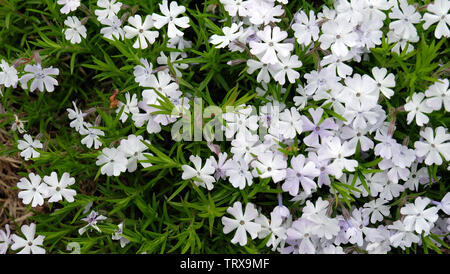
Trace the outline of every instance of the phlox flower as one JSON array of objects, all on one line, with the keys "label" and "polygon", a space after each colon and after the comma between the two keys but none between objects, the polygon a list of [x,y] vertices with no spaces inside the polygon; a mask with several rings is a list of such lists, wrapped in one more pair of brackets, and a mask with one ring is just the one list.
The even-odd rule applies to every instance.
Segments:
[{"label": "phlox flower", "polygon": [[99,232],[101,232],[100,228],[97,226],[97,222],[108,219],[106,217],[102,215],[98,215],[98,214],[96,211],[92,210],[90,214],[85,218],[83,218],[80,220],[87,222],[88,224],[78,230],[79,234],[82,235],[88,229],[93,228],[97,230]]},{"label": "phlox flower", "polygon": [[204,187],[208,190],[212,190],[214,186],[212,183],[216,181],[214,177],[210,175],[215,174],[215,170],[211,163],[211,159],[207,159],[204,166],[202,168],[202,159],[198,156],[190,155],[189,159],[194,165],[195,169],[188,165],[182,165],[183,172],[182,177],[183,180],[187,180],[193,178],[195,184]]},{"label": "phlox flower", "polygon": [[61,13],[66,14],[70,13],[71,11],[75,11],[80,5],[80,0],[58,0],[57,3],[57,4],[62,5],[64,5],[60,10]]},{"label": "phlox flower", "polygon": [[324,140],[321,146],[318,151],[319,160],[331,159],[332,161],[329,167],[333,175],[337,178],[341,177],[344,169],[348,171],[354,171],[358,164],[357,160],[352,160],[345,158],[351,156],[356,152],[350,148],[348,142],[341,143],[340,137],[329,137]]},{"label": "phlox flower", "polygon": [[242,23],[239,24],[233,23],[230,28],[226,26],[222,28],[223,35],[224,36],[215,34],[211,36],[210,43],[214,44],[216,48],[223,48],[229,45],[230,42],[238,38],[242,35]]},{"label": "phlox flower", "polygon": [[445,159],[446,161],[450,161],[450,141],[450,134],[448,134],[445,128],[441,126],[437,127],[434,135],[433,133],[433,129],[429,127],[425,128],[425,130],[420,131],[420,136],[424,138],[424,141],[416,141],[414,144],[416,152],[416,156],[421,157],[425,157],[425,164],[430,165],[434,164],[441,165],[442,161],[441,154]]},{"label": "phlox flower", "polygon": [[286,31],[282,31],[279,27],[274,27],[273,30],[270,26],[266,26],[263,30],[257,32],[257,36],[261,39],[261,42],[251,41],[249,45],[250,45],[250,52],[253,54],[258,56],[263,63],[270,64],[275,64],[279,62],[277,54],[282,57],[287,57],[294,48],[293,44],[287,43],[280,43],[289,36]]},{"label": "phlox flower", "polygon": [[128,21],[131,26],[125,26],[124,29],[125,33],[125,37],[128,39],[134,38],[134,37],[138,36],[138,37],[133,45],[134,48],[146,49],[148,46],[147,39],[150,44],[153,44],[159,35],[159,31],[152,31],[148,30],[154,26],[154,22],[151,15],[147,15],[142,23],[142,17],[138,14],[128,18]]},{"label": "phlox flower", "polygon": [[[33,65],[27,64],[23,70],[30,73],[23,75],[20,79],[21,85],[23,89],[27,89],[29,80],[33,79],[30,86],[30,91],[34,91],[34,90],[38,89],[42,92],[46,89],[49,93],[54,91],[54,86],[58,86],[58,81],[50,75],[59,75],[59,69],[51,67],[47,68],[42,68],[40,64]],[[45,85],[45,89],[44,88]]]},{"label": "phlox flower", "polygon": [[422,25],[424,29],[428,29],[432,25],[434,25],[437,21],[437,26],[436,26],[434,34],[436,38],[440,39],[442,37],[450,37],[450,32],[448,26],[450,23],[450,13],[449,15],[450,4],[448,0],[436,0],[432,3],[428,4],[427,9],[427,13],[424,14],[423,19],[426,22]]},{"label": "phlox flower", "polygon": [[423,232],[428,235],[431,229],[434,225],[438,218],[438,207],[432,207],[425,209],[432,201],[428,198],[417,197],[413,203],[408,203],[400,209],[400,213],[405,216],[403,221],[407,229],[413,230],[419,234]]},{"label": "phlox flower", "polygon": [[124,152],[116,148],[103,148],[102,153],[97,157],[96,165],[101,166],[101,173],[110,176],[119,176],[121,172],[125,172],[127,168],[128,162]]},{"label": "phlox flower", "polygon": [[97,2],[97,6],[103,9],[96,9],[94,13],[97,17],[97,20],[100,21],[107,19],[112,20],[113,18],[117,18],[117,15],[120,10],[122,6],[122,2],[115,2],[118,0],[98,0]]},{"label": "phlox flower", "polygon": [[48,193],[45,198],[50,198],[48,202],[56,202],[64,199],[69,203],[74,201],[74,196],[76,195],[76,191],[72,189],[67,188],[75,183],[75,179],[72,177],[70,177],[70,174],[66,172],[63,173],[60,180],[58,180],[57,172],[53,172],[48,176],[44,176],[43,181],[48,185],[47,190],[48,188]]},{"label": "phlox flower", "polygon": [[168,29],[167,34],[169,38],[173,38],[177,36],[182,36],[185,34],[176,27],[187,28],[189,27],[189,17],[185,16],[178,18],[176,17],[178,16],[186,11],[186,8],[183,6],[179,6],[176,1],[170,2],[170,8],[167,0],[163,0],[163,1],[159,6],[160,10],[163,15],[156,14],[156,13],[152,14],[152,18],[154,21],[154,25],[157,29],[161,29],[164,25],[168,24]]},{"label": "phlox flower", "polygon": [[6,87],[11,87],[15,88],[17,85],[19,79],[18,78],[18,73],[15,67],[13,66],[9,66],[7,62],[6,61],[2,59],[0,65],[0,85],[2,85]]},{"label": "phlox flower", "polygon": [[40,153],[35,149],[42,149],[43,147],[42,143],[37,139],[33,140],[33,138],[28,134],[23,135],[24,139],[25,140],[20,140],[19,139],[17,148],[21,151],[20,155],[22,158],[23,156],[26,161],[30,159],[31,158],[36,158],[40,156]]},{"label": "phlox flower", "polygon": [[408,100],[404,106],[406,112],[407,111],[408,112],[407,119],[407,123],[410,124],[414,119],[415,117],[415,120],[418,126],[422,126],[427,123],[428,123],[429,119],[424,113],[431,113],[433,110],[426,104],[425,95],[424,93],[414,93],[411,99]]},{"label": "phlox flower", "polygon": [[36,205],[42,206],[44,202],[44,197],[46,197],[49,191],[49,190],[46,184],[42,183],[42,179],[38,174],[31,173],[27,176],[30,178],[21,178],[19,182],[17,183],[17,187],[22,190],[18,193],[18,198],[22,199],[22,202],[27,205],[31,203],[32,208],[38,206]]},{"label": "phlox flower", "polygon": [[9,224],[6,224],[5,227],[5,231],[1,230],[0,231],[0,254],[6,254],[7,251],[9,246],[12,242],[12,240],[11,238]]},{"label": "phlox flower", "polygon": [[82,25],[79,19],[75,16],[69,16],[64,22],[64,24],[69,28],[64,30],[66,40],[68,40],[73,44],[77,44],[81,42],[81,37],[86,38],[86,31],[87,31],[86,27]]},{"label": "phlox flower", "polygon": [[46,236],[38,235],[35,239],[36,227],[36,223],[32,223],[29,225],[22,225],[21,230],[22,234],[26,237],[22,238],[15,234],[13,234],[11,238],[13,242],[11,246],[11,250],[16,250],[22,248],[17,254],[45,254],[45,249],[41,247]]},{"label": "phlox flower", "polygon": [[258,236],[258,234],[261,230],[261,225],[253,220],[258,216],[258,212],[255,207],[252,203],[247,203],[245,208],[245,212],[242,211],[242,204],[238,201],[234,202],[233,206],[227,209],[227,213],[231,214],[234,218],[234,219],[224,216],[222,217],[223,231],[226,234],[230,233],[231,231],[236,230],[235,234],[231,241],[234,244],[238,243],[242,246],[247,245],[247,233],[250,234],[251,238],[254,239]]}]

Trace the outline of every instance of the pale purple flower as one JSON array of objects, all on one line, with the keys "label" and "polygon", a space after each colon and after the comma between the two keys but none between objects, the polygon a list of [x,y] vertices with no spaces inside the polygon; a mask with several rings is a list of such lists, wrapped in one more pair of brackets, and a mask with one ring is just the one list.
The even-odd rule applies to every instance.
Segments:
[{"label": "pale purple flower", "polygon": [[308,111],[312,118],[312,123],[306,116],[302,116],[303,125],[302,126],[304,132],[312,131],[309,135],[302,140],[306,145],[315,147],[319,146],[319,135],[322,141],[328,137],[333,136],[332,130],[337,130],[338,128],[336,124],[334,123],[333,118],[326,118],[321,122],[324,110],[320,107],[316,109],[310,108]]},{"label": "pale purple flower", "polygon": [[97,226],[97,222],[108,219],[106,217],[102,215],[98,215],[98,213],[97,212],[93,210],[86,218],[80,219],[83,221],[87,222],[88,224],[78,230],[79,234],[82,235],[88,229],[93,228],[97,230],[99,232],[101,232],[100,228]]},{"label": "pale purple flower", "polygon": [[286,179],[282,186],[283,191],[289,192],[290,195],[295,196],[299,193],[299,185],[301,184],[303,189],[307,194],[311,193],[311,189],[316,189],[317,186],[313,179],[320,175],[320,171],[316,167],[313,161],[307,161],[304,155],[301,154],[291,159],[291,164],[292,168],[288,168],[286,172]]},{"label": "pale purple flower", "polygon": [[47,68],[42,68],[40,64],[33,65],[27,64],[23,70],[30,73],[23,75],[20,79],[21,85],[23,89],[27,89],[29,80],[33,79],[30,86],[30,91],[34,91],[34,90],[38,89],[42,92],[46,89],[49,93],[54,91],[54,86],[58,86],[58,81],[50,75],[59,75],[59,69],[51,67]]}]

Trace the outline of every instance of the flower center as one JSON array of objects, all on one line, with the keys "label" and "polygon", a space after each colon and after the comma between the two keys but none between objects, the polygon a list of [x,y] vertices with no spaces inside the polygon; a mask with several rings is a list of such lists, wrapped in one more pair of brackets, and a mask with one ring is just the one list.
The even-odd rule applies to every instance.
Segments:
[{"label": "flower center", "polygon": [[35,78],[38,79],[44,79],[45,78],[45,74],[43,73],[37,73],[36,75],[35,73]]},{"label": "flower center", "polygon": [[273,170],[272,169],[271,167],[267,167],[269,168],[267,169],[269,172]]},{"label": "flower center", "polygon": [[33,244],[30,240],[28,243],[29,246],[32,246]]},{"label": "flower center", "polygon": [[58,192],[61,190],[59,186],[58,187],[57,186],[55,190]]},{"label": "flower center", "polygon": [[273,42],[269,42],[269,46],[272,47],[273,47],[274,43],[273,45]]},{"label": "flower center", "polygon": [[240,225],[244,225],[245,223],[245,221],[241,220],[240,223]]},{"label": "flower center", "polygon": [[143,33],[145,31],[143,29],[139,29],[139,33]]}]

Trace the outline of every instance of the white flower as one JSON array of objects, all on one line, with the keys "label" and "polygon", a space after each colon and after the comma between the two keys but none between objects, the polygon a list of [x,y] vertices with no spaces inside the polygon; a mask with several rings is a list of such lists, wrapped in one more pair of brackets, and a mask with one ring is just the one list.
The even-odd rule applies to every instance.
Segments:
[{"label": "white flower", "polygon": [[211,163],[211,159],[207,159],[203,168],[202,167],[202,159],[198,156],[190,155],[189,159],[194,165],[195,169],[186,164],[182,166],[183,173],[182,175],[182,179],[185,180],[193,178],[196,185],[204,187],[208,189],[208,190],[212,190],[214,186],[212,183],[216,181],[212,174],[214,174],[215,170]]},{"label": "white flower", "polygon": [[254,167],[253,174],[256,177],[267,178],[271,177],[274,183],[276,183],[286,178],[286,173],[287,163],[286,159],[283,154],[279,153],[275,153],[271,151],[267,151],[258,155],[257,161],[252,162],[252,166]]},{"label": "white flower", "polygon": [[210,43],[214,44],[216,48],[223,48],[229,45],[229,43],[237,39],[241,36],[243,32],[241,27],[242,23],[239,24],[233,23],[230,28],[226,26],[222,28],[223,36],[215,34],[211,36]]},{"label": "white flower", "polygon": [[316,224],[308,219],[306,218],[300,218],[292,223],[291,227],[287,229],[287,235],[288,239],[299,240],[301,241],[298,248],[298,254],[316,254],[316,248],[311,239],[313,235],[316,228]]},{"label": "white flower", "polygon": [[91,212],[88,217],[81,219],[82,220],[87,222],[89,223],[85,226],[79,229],[78,231],[80,235],[84,234],[84,233],[87,229],[92,227],[93,228],[97,230],[99,232],[101,232],[100,228],[97,225],[98,221],[106,220],[107,219],[106,217],[102,215],[97,215],[99,214],[95,211],[91,211]]},{"label": "white flower", "polygon": [[24,69],[25,72],[31,72],[24,75],[20,78],[21,85],[23,89],[27,89],[29,80],[33,79],[30,87],[30,91],[35,91],[33,90],[38,89],[42,92],[44,91],[44,87],[49,92],[54,92],[54,86],[58,84],[57,80],[49,75],[59,75],[59,69],[51,67],[42,69],[41,64],[31,65],[27,64]]},{"label": "white flower", "polygon": [[[175,71],[175,73],[177,77],[181,77],[182,75],[180,70],[179,69],[185,70],[189,67],[187,63],[174,63],[177,61],[181,61],[182,59],[183,58],[178,59],[178,57],[182,57],[180,52],[175,52],[171,51],[169,55],[171,64]],[[168,65],[169,59],[162,51],[160,55],[157,59],[157,63],[161,65]],[[169,72],[169,68],[168,68],[163,71]]]},{"label": "white flower", "polygon": [[438,218],[438,214],[437,213],[439,209],[436,207],[432,207],[425,209],[432,201],[428,198],[417,197],[413,203],[415,204],[409,203],[400,209],[400,213],[405,216],[404,222],[405,226],[408,230],[415,230],[420,235],[423,231],[427,236],[434,225]]},{"label": "white flower", "polygon": [[377,85],[377,89],[385,96],[389,99],[394,93],[394,92],[391,88],[395,87],[395,76],[391,73],[387,75],[387,70],[388,69],[384,68],[373,67],[372,70],[372,74]]},{"label": "white flower", "polygon": [[298,43],[305,46],[309,45],[313,41],[317,41],[319,37],[319,33],[320,31],[317,23],[316,17],[313,10],[310,10],[309,15],[309,19],[305,11],[300,11],[300,13],[296,13],[295,18],[296,23],[293,24],[291,28],[295,31],[294,35]]},{"label": "white flower", "polygon": [[14,66],[9,66],[7,62],[6,61],[2,59],[1,61],[0,68],[0,85],[4,85],[6,87],[11,87],[15,88],[17,86],[18,80],[18,73]]},{"label": "white flower", "polygon": [[80,6],[80,0],[59,0],[56,2],[60,5],[64,5],[60,10],[60,12],[64,14],[68,14],[69,12],[74,11]]},{"label": "white flower", "polygon": [[69,16],[64,22],[65,25],[69,27],[69,28],[64,31],[66,40],[71,40],[69,41],[73,44],[77,44],[81,42],[81,37],[86,38],[86,31],[87,31],[86,27],[82,25],[79,19],[75,16]]},{"label": "white flower", "polygon": [[29,225],[22,225],[21,230],[25,238],[20,237],[16,234],[12,235],[12,241],[14,242],[11,247],[12,250],[16,250],[20,248],[24,248],[16,254],[45,254],[45,249],[41,247],[43,243],[45,237],[39,234],[35,239],[36,228],[36,224],[32,223]]},{"label": "white flower", "polygon": [[64,172],[60,180],[58,182],[58,177],[56,172],[52,172],[49,176],[44,176],[43,181],[48,185],[47,190],[48,188],[48,193],[46,198],[50,197],[49,202],[56,202],[64,199],[70,203],[74,201],[74,196],[76,195],[76,191],[72,189],[68,189],[67,187],[72,185],[75,183],[75,179],[72,177],[70,177],[70,173]]},{"label": "white flower", "polygon": [[263,30],[256,33],[261,40],[261,42],[251,41],[250,43],[251,53],[258,56],[263,63],[271,64],[275,64],[279,62],[277,56],[277,54],[282,57],[287,57],[294,48],[293,44],[289,43],[281,43],[282,40],[286,39],[288,35],[286,31],[281,31],[279,27],[274,27],[273,30],[270,26],[266,26]]},{"label": "white flower", "polygon": [[97,2],[97,6],[104,9],[96,9],[94,13],[97,17],[97,21],[101,21],[105,19],[109,19],[112,20],[113,18],[117,18],[117,14],[120,10],[122,3],[120,2],[116,2],[116,0],[98,0]]},{"label": "white flower", "polygon": [[124,29],[125,33],[125,37],[128,39],[135,38],[133,37],[138,36],[138,37],[133,45],[134,48],[146,49],[148,46],[147,39],[151,45],[155,42],[155,40],[159,35],[159,31],[150,31],[149,29],[153,27],[154,23],[151,16],[149,15],[146,16],[143,23],[141,16],[137,14],[137,15],[128,18],[128,22],[132,25],[130,26],[125,26]]},{"label": "white flower", "polygon": [[119,113],[123,107],[123,111],[119,119],[124,123],[128,118],[130,116],[127,114],[131,114],[139,113],[138,103],[136,94],[132,94],[131,100],[130,98],[130,94],[127,92],[125,95],[126,102],[125,104],[119,101],[118,106],[115,113]]},{"label": "white flower", "polygon": [[24,140],[20,140],[19,139],[17,148],[23,151],[19,154],[27,161],[31,158],[36,158],[40,156],[40,153],[34,149],[42,149],[43,147],[42,143],[38,140],[33,140],[33,139],[29,134],[25,134],[24,136]]},{"label": "white flower", "polygon": [[424,113],[430,113],[434,110],[427,106],[425,99],[424,101],[425,95],[424,93],[414,93],[412,97],[412,99],[408,100],[406,104],[404,105],[405,111],[409,112],[408,113],[407,118],[407,123],[409,124],[413,121],[414,117],[418,126],[422,126],[427,123],[428,123],[429,119]]},{"label": "white flower", "polygon": [[315,207],[310,201],[306,201],[306,205],[303,209],[303,213],[302,217],[306,218],[316,224],[314,228],[313,234],[320,238],[324,238],[330,241],[333,237],[337,236],[340,230],[339,223],[339,218],[332,218],[328,217],[327,212],[329,207],[329,203],[326,199],[324,202],[320,196],[316,201]]},{"label": "white flower", "polygon": [[439,204],[439,209],[441,209],[445,214],[450,215],[450,192],[447,192],[447,193],[443,198]]},{"label": "white flower", "polygon": [[423,19],[424,23],[422,28],[427,29],[432,25],[438,22],[434,33],[435,37],[439,39],[443,36],[448,37],[450,36],[450,32],[448,26],[450,23],[450,14],[448,14],[450,7],[450,2],[447,0],[435,0],[434,3],[428,4],[427,9],[428,12],[424,14]]},{"label": "white flower", "polygon": [[282,85],[284,85],[286,76],[291,84],[295,83],[295,80],[299,78],[300,74],[294,69],[300,68],[302,66],[302,62],[298,60],[298,56],[296,55],[290,55],[292,56],[288,56],[284,57],[280,56],[279,57],[280,62],[273,65],[272,69],[271,71],[274,79]]},{"label": "white flower", "polygon": [[107,26],[109,27],[103,27],[100,31],[104,36],[106,38],[112,40],[115,38],[119,40],[120,40],[124,39],[125,33],[122,27],[122,23],[120,19],[118,17],[114,16],[111,18],[107,18],[100,21],[102,24]]},{"label": "white flower", "polygon": [[406,53],[408,53],[414,50],[414,46],[410,43],[415,43],[419,41],[419,36],[417,35],[406,38],[404,38],[400,35],[397,34],[393,31],[388,31],[387,36],[389,44],[396,43],[392,49],[392,52],[394,52],[398,54],[406,49]]},{"label": "white flower", "polygon": [[118,149],[114,148],[103,148],[102,153],[98,157],[96,163],[97,166],[103,165],[101,168],[101,173],[110,176],[119,176],[121,172],[125,172],[127,168],[128,162],[127,158],[126,158],[124,153]]},{"label": "white flower", "polygon": [[442,106],[443,105],[444,105],[445,111],[449,112],[450,110],[450,97],[449,80],[447,79],[438,79],[440,80],[436,82],[428,88],[425,92],[425,94],[427,98],[426,100],[427,106],[431,107],[434,110],[440,110]]},{"label": "white flower", "polygon": [[227,210],[228,213],[232,215],[235,219],[228,218],[227,216],[222,217],[222,224],[224,225],[223,232],[227,234],[236,229],[236,233],[230,242],[234,244],[238,243],[242,246],[247,245],[247,233],[249,233],[252,239],[256,238],[261,230],[261,225],[252,221],[258,216],[258,212],[255,207],[252,203],[247,203],[244,214],[242,211],[242,204],[238,201],[234,202],[233,207],[229,207]]},{"label": "white flower", "polygon": [[99,136],[103,136],[105,135],[103,131],[99,129],[94,128],[90,123],[85,123],[84,125],[85,127],[80,128],[80,129],[79,133],[82,135],[86,135],[81,141],[82,144],[86,145],[86,147],[91,148],[94,144],[94,148],[97,149],[101,146],[102,146],[102,142],[100,141]]},{"label": "white flower", "polygon": [[359,163],[355,160],[350,160],[345,158],[351,156],[356,152],[350,148],[348,142],[341,143],[340,137],[327,137],[323,142],[322,146],[319,148],[318,153],[319,160],[331,159],[334,161],[328,166],[333,175],[337,178],[341,177],[345,168],[348,171],[355,171],[355,167],[357,167]]},{"label": "white flower", "polygon": [[337,76],[344,78],[347,76],[352,74],[353,70],[353,68],[344,62],[352,59],[354,55],[350,52],[346,55],[347,56],[342,57],[332,54],[326,56],[321,60],[320,65],[330,69],[332,71],[337,72]]},{"label": "white flower", "polygon": [[112,240],[118,240],[120,241],[120,245],[122,248],[126,246],[126,245],[131,241],[126,238],[122,236],[123,230],[123,222],[118,225],[118,228],[112,236]]},{"label": "white flower", "polygon": [[226,123],[225,130],[225,134],[226,138],[231,138],[237,133],[242,133],[245,138],[246,138],[250,135],[252,131],[256,131],[258,128],[258,116],[252,114],[252,108],[253,107],[249,106],[244,108],[238,109],[232,112],[228,112],[221,115]]},{"label": "white flower", "polygon": [[390,212],[390,210],[389,212],[390,207],[384,204],[388,202],[382,198],[378,198],[378,199],[370,201],[370,202],[364,204],[364,208],[361,212],[366,216],[367,216],[371,215],[370,222],[374,224],[377,222],[381,222],[384,218],[384,216],[389,216]]},{"label": "white flower", "polygon": [[358,43],[358,36],[353,30],[353,25],[345,20],[333,20],[325,22],[322,26],[322,30],[323,34],[319,37],[320,47],[325,50],[331,47],[332,53],[338,56],[342,57],[346,56],[349,52],[349,48],[356,46]]},{"label": "white flower", "polygon": [[450,140],[450,134],[447,133],[444,127],[441,126],[436,129],[436,135],[433,134],[433,129],[429,127],[425,128],[425,130],[420,132],[420,136],[424,138],[426,142],[420,141],[416,141],[414,144],[416,151],[416,156],[421,157],[425,157],[425,164],[430,165],[434,164],[441,165],[442,161],[441,154],[445,159],[446,161],[450,161],[450,142],[446,142]]},{"label": "white flower", "polygon": [[141,86],[147,86],[147,84],[146,84],[150,79],[150,78],[153,74],[153,64],[149,63],[147,59],[141,58],[140,61],[142,65],[138,65],[134,67],[134,70],[133,74],[135,77],[135,81]]},{"label": "white flower", "polygon": [[353,106],[360,103],[365,110],[370,109],[369,106],[375,106],[379,97],[379,93],[375,81],[369,76],[365,74],[364,75],[354,74],[353,77],[347,77],[345,80],[345,86],[343,91],[347,95],[345,100],[347,104]]},{"label": "white flower", "polygon": [[177,36],[183,36],[184,34],[182,31],[178,30],[176,26],[183,28],[189,28],[189,19],[186,15],[180,18],[176,18],[187,10],[184,6],[179,6],[174,0],[170,4],[170,8],[169,8],[167,0],[163,0],[162,4],[158,5],[163,16],[153,13],[152,17],[154,21],[154,25],[157,29],[161,29],[164,25],[168,24],[168,29],[167,34],[169,38],[173,38]]},{"label": "white flower", "polygon": [[162,94],[162,96],[167,96],[171,98],[178,99],[182,94],[179,89],[179,85],[175,82],[168,72],[164,71],[157,71],[156,77],[155,74],[150,74],[145,84],[145,86],[153,89],[143,91],[142,96],[144,100],[148,104],[159,104],[158,99],[161,99],[159,95],[155,91]]},{"label": "white flower", "polygon": [[40,176],[33,173],[28,174],[29,180],[25,177],[20,179],[21,180],[17,183],[17,187],[22,190],[18,195],[24,204],[30,204],[31,201],[31,207],[36,207],[37,205],[42,206],[44,202],[44,198],[47,194],[49,190],[48,189],[47,185],[42,183],[42,180]]},{"label": "white flower", "polygon": [[246,162],[243,158],[237,158],[240,160],[235,160],[233,159],[228,161],[224,166],[225,170],[225,175],[230,178],[228,178],[229,181],[235,188],[244,189],[246,185],[250,186],[253,182],[253,176],[249,170],[248,164]]},{"label": "white flower", "polygon": [[[6,224],[5,227],[5,231],[1,230],[0,231],[0,254],[6,254],[7,251],[9,246],[12,242],[12,240],[11,238],[9,224]],[[5,232],[6,230],[6,234]]]},{"label": "white flower", "polygon": [[235,138],[231,141],[232,149],[231,147],[231,152],[234,156],[234,158],[238,159],[242,158],[247,163],[248,163],[255,158],[251,155],[258,155],[260,152],[260,147],[256,144],[258,143],[259,139],[258,135],[251,135],[247,136],[243,133],[238,133]]},{"label": "white flower", "polygon": [[19,133],[22,134],[27,131],[24,129],[24,125],[23,123],[27,121],[24,121],[20,120],[16,114],[14,114],[15,120],[12,124],[11,126],[11,130],[13,131],[18,130]]},{"label": "white flower", "polygon": [[301,134],[303,131],[303,123],[301,115],[295,107],[291,107],[291,109],[285,109],[279,116],[279,122],[272,123],[269,132],[275,136],[281,136],[286,139],[294,139],[297,134]]},{"label": "white flower", "polygon": [[279,245],[283,246],[283,242],[287,239],[286,230],[287,230],[283,223],[283,218],[278,211],[274,209],[271,213],[270,220],[265,216],[261,213],[255,220],[255,222],[261,224],[261,230],[258,234],[258,239],[262,239],[266,238],[270,233],[271,235],[266,245],[268,247],[272,246],[272,251],[274,251]]},{"label": "white flower", "polygon": [[[127,166],[128,172],[134,172],[137,168],[137,161],[147,160],[146,155],[152,155],[148,153],[142,153],[149,148],[143,142],[151,143],[147,140],[143,140],[143,136],[137,136],[132,134],[126,139],[121,140],[120,144],[118,149],[122,151],[128,159],[128,163]],[[151,164],[147,163],[140,163],[145,167],[151,166]]]},{"label": "white flower", "polygon": [[248,70],[247,68],[247,73],[251,74],[255,71],[259,69],[260,69],[256,79],[258,83],[262,81],[265,83],[266,83],[270,82],[269,65],[265,63],[256,60],[250,59],[248,61],[247,59]]},{"label": "white flower", "polygon": [[408,5],[408,2],[405,0],[399,0],[400,4],[400,9],[396,6],[393,7],[391,13],[388,14],[391,19],[399,19],[397,20],[392,20],[390,24],[389,23],[389,28],[395,32],[398,35],[405,39],[409,39],[411,37],[417,36],[417,31],[413,24],[419,23],[421,19],[420,13],[416,11],[416,8],[412,5]]},{"label": "white flower", "polygon": [[225,10],[227,11],[230,16],[235,16],[237,15],[242,16],[246,16],[248,15],[248,11],[246,7],[248,6],[245,4],[249,2],[245,0],[220,0],[220,1],[224,6]]},{"label": "white flower", "polygon": [[78,109],[74,101],[72,103],[74,107],[74,109],[67,108],[68,116],[69,119],[72,120],[70,124],[70,127],[75,128],[76,131],[80,131],[81,129],[85,127],[86,123],[84,121],[84,116],[88,115],[87,114]]},{"label": "white flower", "polygon": [[392,246],[395,247],[401,247],[404,251],[405,247],[411,247],[412,242],[413,243],[417,243],[420,241],[420,237],[415,234],[412,230],[405,226],[403,222],[399,220],[398,220],[393,223],[393,224],[388,226],[388,228],[392,230],[396,230],[397,232],[390,237],[390,241]]}]

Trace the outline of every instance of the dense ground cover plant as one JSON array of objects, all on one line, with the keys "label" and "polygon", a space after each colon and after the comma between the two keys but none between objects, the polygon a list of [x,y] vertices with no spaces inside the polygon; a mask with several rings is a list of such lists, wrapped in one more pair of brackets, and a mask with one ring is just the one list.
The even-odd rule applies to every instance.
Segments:
[{"label": "dense ground cover plant", "polygon": [[448,131],[450,102],[448,52],[450,1],[362,0],[345,1],[231,0],[190,1],[78,0],[38,1],[0,0],[0,41],[1,133],[9,140],[1,146],[2,162],[20,157],[14,189],[20,203],[28,207],[21,226],[3,204],[2,213],[4,227],[0,228],[0,253],[401,253],[448,253],[450,200],[449,185],[450,135]]}]

